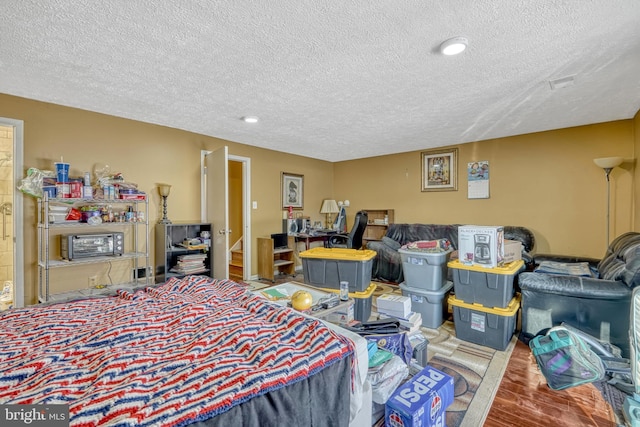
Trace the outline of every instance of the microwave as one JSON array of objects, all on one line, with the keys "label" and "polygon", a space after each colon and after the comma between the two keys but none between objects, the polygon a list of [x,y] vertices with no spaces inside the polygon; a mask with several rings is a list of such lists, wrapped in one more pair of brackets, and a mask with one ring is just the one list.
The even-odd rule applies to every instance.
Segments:
[{"label": "microwave", "polygon": [[121,256],[124,252],[124,233],[120,232],[112,232],[114,233],[69,234],[60,236],[60,254],[63,259],[72,260],[91,257],[112,256]]}]

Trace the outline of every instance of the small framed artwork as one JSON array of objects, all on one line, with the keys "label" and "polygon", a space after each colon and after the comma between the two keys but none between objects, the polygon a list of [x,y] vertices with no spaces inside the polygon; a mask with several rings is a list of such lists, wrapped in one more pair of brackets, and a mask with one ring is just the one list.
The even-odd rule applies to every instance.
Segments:
[{"label": "small framed artwork", "polygon": [[282,172],[281,184],[282,186],[282,208],[287,210],[290,206],[294,209],[303,209],[304,176],[285,172]]},{"label": "small framed artwork", "polygon": [[422,165],[422,191],[457,191],[457,164],[458,148],[435,150],[425,151],[421,153]]}]

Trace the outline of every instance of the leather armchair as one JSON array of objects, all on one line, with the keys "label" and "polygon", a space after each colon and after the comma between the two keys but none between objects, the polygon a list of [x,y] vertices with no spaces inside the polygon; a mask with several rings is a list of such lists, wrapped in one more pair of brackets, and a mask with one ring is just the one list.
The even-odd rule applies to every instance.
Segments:
[{"label": "leather armchair", "polygon": [[356,213],[354,220],[354,224],[349,234],[335,234],[330,236],[326,245],[330,248],[337,248],[360,249],[362,248],[364,232],[366,228],[368,220],[368,215],[366,211],[360,211]]},{"label": "leather armchair", "polygon": [[534,263],[538,264],[543,261],[573,262],[587,262],[593,271],[593,277],[574,276],[532,272],[521,273],[518,278],[522,296],[522,333],[521,338],[525,341],[553,326],[557,326],[563,322],[599,339],[613,344],[621,348],[624,357],[629,357],[629,348],[630,306],[632,290],[640,284],[640,233],[628,232],[613,240],[601,260],[562,255],[542,254],[534,256]]}]

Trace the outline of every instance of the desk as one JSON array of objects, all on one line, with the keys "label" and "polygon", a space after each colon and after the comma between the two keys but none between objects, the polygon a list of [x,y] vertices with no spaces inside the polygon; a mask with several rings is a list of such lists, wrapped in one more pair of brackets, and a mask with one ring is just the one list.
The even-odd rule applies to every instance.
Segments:
[{"label": "desk", "polygon": [[326,246],[329,239],[329,237],[336,233],[316,233],[313,235],[302,233],[297,233],[295,237],[296,242],[305,242],[305,250],[309,250],[311,242],[319,241],[323,242],[324,247],[328,247]]}]

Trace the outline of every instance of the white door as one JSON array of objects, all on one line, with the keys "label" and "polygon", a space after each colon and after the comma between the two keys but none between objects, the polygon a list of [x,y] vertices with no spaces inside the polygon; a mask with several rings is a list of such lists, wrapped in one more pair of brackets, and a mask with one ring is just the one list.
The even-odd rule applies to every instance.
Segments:
[{"label": "white door", "polygon": [[[237,162],[242,163],[242,198],[241,209],[243,230],[235,230],[228,238],[227,249],[230,249],[230,245],[242,238],[243,262],[243,280],[250,279],[251,253],[252,249],[251,240],[251,211],[248,207],[252,205],[251,200],[251,158],[234,155],[227,155],[228,159],[227,165],[231,162]],[[209,177],[207,173],[208,165],[211,161],[208,158],[212,152],[207,150],[201,150],[201,222],[212,222],[208,213],[209,200],[215,197],[208,193],[208,187],[211,186],[217,193],[222,194],[222,189],[218,188],[220,186],[208,183]],[[234,204],[230,199],[234,197],[229,195],[229,168],[227,168],[227,203],[226,214],[227,218],[234,215],[233,209],[230,213],[229,203]],[[227,257],[231,257],[231,253],[227,252]],[[229,222],[227,219],[227,229]]]},{"label": "white door", "polygon": [[229,236],[230,232],[228,222],[228,147],[225,146],[216,150],[204,154],[203,175],[204,194],[206,194],[206,216],[203,221],[212,223],[213,277],[219,279],[229,279]]}]

